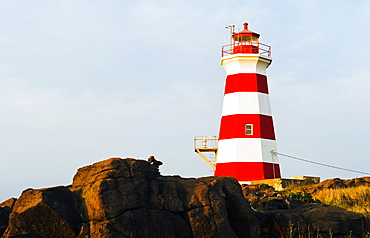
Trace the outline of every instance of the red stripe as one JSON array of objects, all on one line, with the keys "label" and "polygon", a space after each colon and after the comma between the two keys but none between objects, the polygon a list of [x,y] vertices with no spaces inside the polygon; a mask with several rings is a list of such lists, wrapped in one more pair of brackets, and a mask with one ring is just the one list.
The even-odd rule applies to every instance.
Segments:
[{"label": "red stripe", "polygon": [[[273,120],[271,116],[256,114],[236,114],[230,115],[222,116],[220,126],[219,140],[237,138],[261,138],[266,139],[275,140],[275,135],[274,131]],[[253,135],[245,135],[245,124],[253,124]]]},{"label": "red stripe", "polygon": [[215,176],[229,177],[233,177],[240,181],[246,181],[261,180],[266,179],[281,178],[280,169],[279,164],[275,164],[263,162],[231,162],[229,163],[217,163],[216,165]]},{"label": "red stripe", "polygon": [[264,75],[253,73],[237,73],[239,74],[228,75],[226,79],[225,88],[225,94],[237,92],[257,92],[264,93],[268,94],[268,90],[267,77]]}]

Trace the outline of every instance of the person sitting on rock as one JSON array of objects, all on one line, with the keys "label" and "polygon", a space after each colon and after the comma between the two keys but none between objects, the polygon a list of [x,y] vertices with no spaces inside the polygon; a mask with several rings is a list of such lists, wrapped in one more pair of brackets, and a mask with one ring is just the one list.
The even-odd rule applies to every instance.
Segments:
[{"label": "person sitting on rock", "polygon": [[151,164],[156,165],[154,166],[158,167],[163,164],[161,161],[156,160],[154,156],[149,156],[148,158],[148,162]]}]

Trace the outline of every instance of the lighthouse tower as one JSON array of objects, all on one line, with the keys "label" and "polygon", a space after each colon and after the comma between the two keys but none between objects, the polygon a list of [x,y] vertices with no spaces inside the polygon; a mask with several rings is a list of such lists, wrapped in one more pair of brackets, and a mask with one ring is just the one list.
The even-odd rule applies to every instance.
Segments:
[{"label": "lighthouse tower", "polygon": [[248,24],[244,22],[244,30],[232,34],[231,39],[231,44],[223,47],[221,63],[225,70],[227,75],[226,79],[219,135],[217,158],[215,169],[215,176],[235,177],[239,182],[277,178],[281,178],[278,159],[275,153],[276,149],[276,145],[273,121],[269,100],[269,95],[266,71],[272,60],[271,55],[271,47],[259,42],[259,34],[248,30]]}]

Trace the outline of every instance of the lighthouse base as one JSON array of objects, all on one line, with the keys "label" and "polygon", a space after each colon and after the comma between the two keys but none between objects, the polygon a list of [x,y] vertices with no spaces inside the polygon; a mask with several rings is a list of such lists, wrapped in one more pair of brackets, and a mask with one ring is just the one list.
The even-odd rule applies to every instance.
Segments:
[{"label": "lighthouse base", "polygon": [[299,177],[284,178],[268,179],[264,180],[250,181],[244,184],[251,185],[257,185],[266,184],[273,187],[277,191],[281,191],[286,189],[289,188],[307,185],[316,184],[320,183],[320,177],[308,176],[297,176]]},{"label": "lighthouse base", "polygon": [[217,163],[216,165],[215,176],[232,177],[236,178],[239,182],[246,181],[261,180],[268,179],[281,178],[280,169],[279,164],[268,163],[264,162],[230,162],[228,163]]}]

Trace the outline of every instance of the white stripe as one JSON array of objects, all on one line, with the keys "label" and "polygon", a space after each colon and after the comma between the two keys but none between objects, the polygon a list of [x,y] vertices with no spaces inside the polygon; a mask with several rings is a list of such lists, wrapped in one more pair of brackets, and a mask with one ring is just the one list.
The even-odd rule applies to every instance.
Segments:
[{"label": "white stripe", "polygon": [[223,101],[222,112],[222,116],[228,115],[239,114],[261,114],[271,116],[271,110],[270,106],[269,95],[267,94],[256,92],[236,92],[234,93],[230,93],[225,95]]},{"label": "white stripe", "polygon": [[258,55],[254,54],[236,54],[227,57],[223,57],[221,60],[221,65],[225,68],[227,75],[230,75],[240,73],[256,73],[264,75],[266,75],[266,70],[270,63],[271,63],[272,59],[267,57],[262,57]]},{"label": "white stripe", "polygon": [[276,144],[275,140],[270,140],[258,138],[237,138],[233,139],[220,140],[218,143],[217,159],[217,163],[238,162],[263,162],[278,163],[278,159],[277,156],[272,154],[271,151],[276,151]]}]

